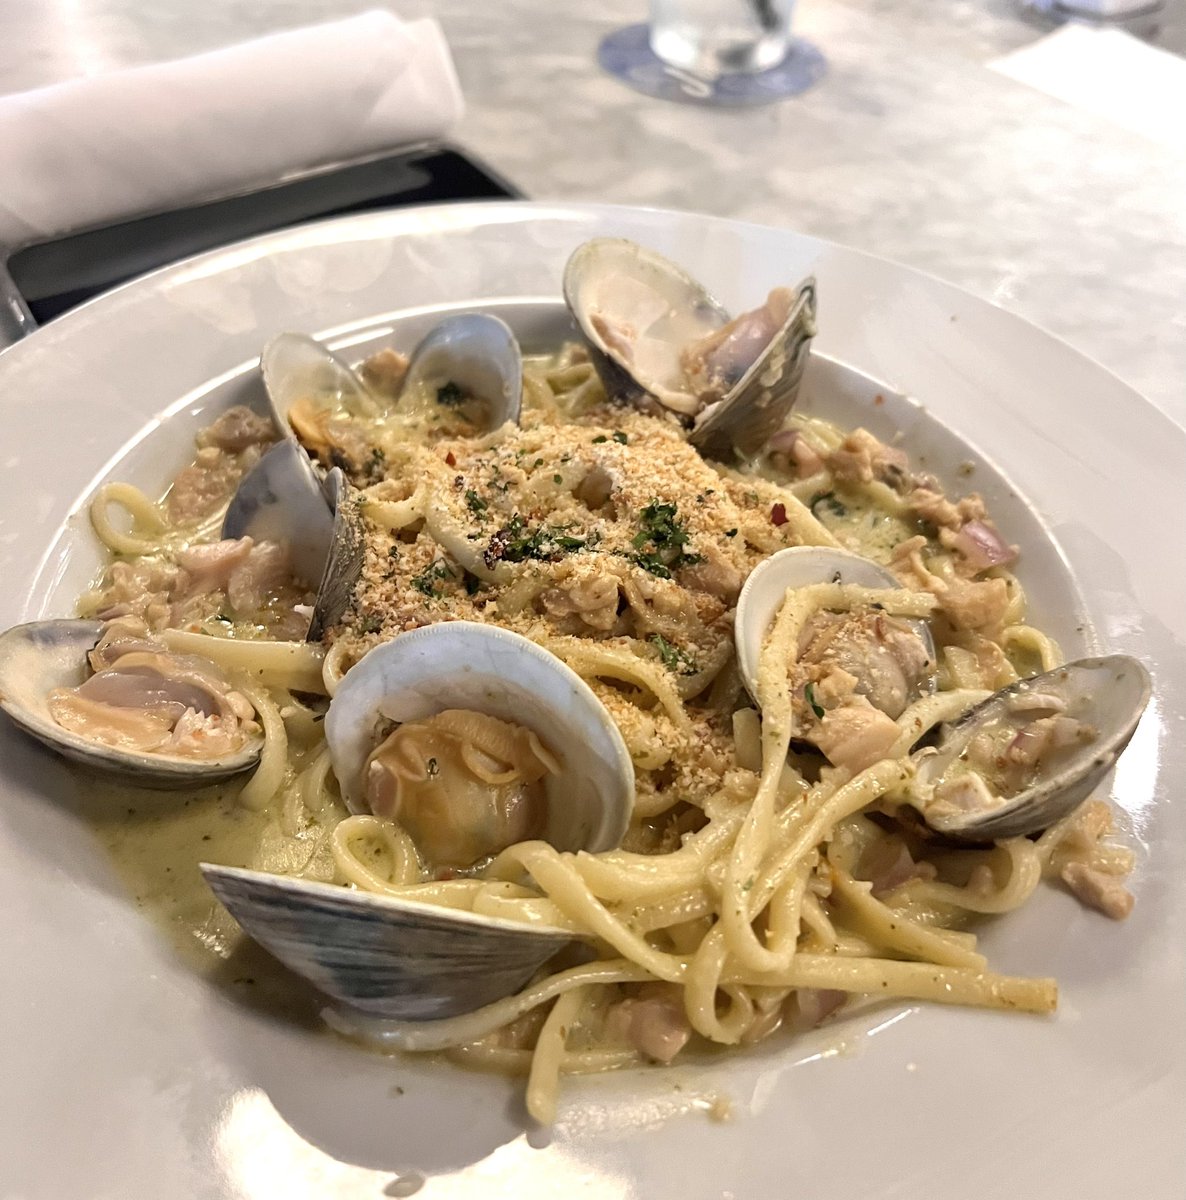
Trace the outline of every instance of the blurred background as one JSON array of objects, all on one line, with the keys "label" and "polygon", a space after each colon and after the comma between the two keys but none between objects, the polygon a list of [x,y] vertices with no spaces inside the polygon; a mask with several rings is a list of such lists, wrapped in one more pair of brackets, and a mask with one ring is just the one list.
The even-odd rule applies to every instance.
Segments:
[{"label": "blurred background", "polygon": [[[819,57],[817,70],[801,94],[754,107],[729,108],[651,98],[629,87],[598,65],[599,46],[613,32],[648,20],[647,0],[608,0],[596,5],[540,0],[401,0],[386,7],[403,19],[434,17],[444,31],[465,99],[465,112],[445,138],[480,170],[442,183],[437,199],[511,192],[538,200],[595,201],[689,209],[802,230],[905,262],[996,301],[1055,332],[1110,367],[1164,408],[1186,407],[1186,122],[1186,1],[1072,0],[1088,8],[1124,10],[1102,40],[1095,25],[1076,26],[1070,43],[1058,16],[1009,0],[799,0],[792,12],[792,35]],[[186,0],[0,0],[0,93],[8,94],[192,54],[301,25],[351,16],[368,6],[339,0],[217,0],[197,6]]]}]

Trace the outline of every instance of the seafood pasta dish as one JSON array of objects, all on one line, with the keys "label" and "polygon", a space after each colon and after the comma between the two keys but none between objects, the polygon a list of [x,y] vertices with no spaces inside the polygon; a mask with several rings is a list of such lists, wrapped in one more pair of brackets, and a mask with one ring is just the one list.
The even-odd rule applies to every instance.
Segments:
[{"label": "seafood pasta dish", "polygon": [[160,499],[124,482],[102,485],[88,511],[111,559],[73,618],[19,626],[0,637],[0,700],[11,717],[86,773],[126,788],[178,789],[211,817],[192,872],[174,886],[218,899],[226,936],[189,930],[222,955],[246,933],[323,993],[324,1020],[341,1033],[382,1049],[443,1052],[476,1066],[525,1074],[531,1116],[552,1120],[561,1076],[671,1061],[705,1046],[740,1047],[814,1027],[857,997],[886,997],[1046,1013],[1056,1006],[1055,981],[995,974],[977,944],[977,921],[1021,907],[1047,879],[1114,919],[1129,914],[1131,852],[1111,841],[1112,811],[1092,794],[1129,740],[1151,691],[1143,665],[1119,655],[1065,662],[1055,641],[1029,622],[1016,547],[976,494],[954,495],[911,462],[909,449],[794,406],[816,323],[815,283],[779,290],[736,319],[675,265],[631,242],[602,238],[576,248],[562,283],[580,338],[526,355],[501,320],[478,312],[445,317],[417,346],[391,345],[353,367],[305,335],[281,334],[260,358],[268,408],[228,407],[198,436],[194,456]]}]

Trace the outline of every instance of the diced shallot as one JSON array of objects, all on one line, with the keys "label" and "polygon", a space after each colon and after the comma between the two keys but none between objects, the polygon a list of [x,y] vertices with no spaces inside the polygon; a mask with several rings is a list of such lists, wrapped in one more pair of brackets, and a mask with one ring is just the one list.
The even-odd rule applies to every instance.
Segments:
[{"label": "diced shallot", "polygon": [[926,860],[915,862],[906,843],[898,837],[889,837],[875,842],[862,858],[860,866],[861,877],[868,879],[872,886],[872,895],[879,899],[914,879],[933,879],[936,874],[935,865]]},{"label": "diced shallot", "polygon": [[644,990],[649,993],[637,998],[629,998],[619,1003],[610,1013],[609,1022],[610,1028],[646,1057],[664,1063],[670,1062],[688,1042],[692,1031],[679,993],[662,985],[656,985]]},{"label": "diced shallot", "polygon": [[783,429],[773,435],[767,444],[767,449],[771,453],[784,455],[794,460],[799,478],[807,478],[824,470],[824,461],[798,429]]},{"label": "diced shallot", "polygon": [[970,567],[977,573],[995,566],[1004,565],[1014,562],[1018,556],[1018,548],[1005,543],[996,529],[986,522],[978,520],[969,520],[952,537],[950,543],[967,561]]},{"label": "diced shallot", "polygon": [[767,448],[770,452],[787,454],[791,453],[796,443],[802,436],[798,430],[792,429],[783,429],[774,434],[767,443]]},{"label": "diced shallot", "polygon": [[796,1001],[800,1020],[808,1027],[815,1027],[843,1005],[848,996],[845,992],[830,989],[800,988],[795,993]]}]

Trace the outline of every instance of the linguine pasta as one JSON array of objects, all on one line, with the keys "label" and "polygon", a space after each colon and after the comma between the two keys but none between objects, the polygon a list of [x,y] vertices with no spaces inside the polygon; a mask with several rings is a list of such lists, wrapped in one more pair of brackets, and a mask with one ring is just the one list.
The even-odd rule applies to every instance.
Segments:
[{"label": "linguine pasta", "polygon": [[[1000,687],[1061,661],[1057,644],[1026,622],[1026,595],[977,496],[950,501],[932,478],[915,474],[899,449],[798,414],[753,467],[735,471],[702,460],[672,421],[610,406],[583,352],[572,347],[526,363],[523,423],[478,436],[449,396],[424,397],[396,412],[378,396],[367,412],[311,411],[301,428],[310,451],[352,476],[366,533],[364,570],[348,612],[318,646],[300,642],[312,598],[306,585],[249,547],[231,568],[202,577],[192,549],[216,539],[219,509],[272,434],[237,416],[248,437],[211,429],[195,463],[160,504],[125,483],[103,487],[91,506],[95,532],[118,558],[82,605],[83,614],[141,621],[175,652],[205,654],[235,680],[266,736],[261,762],[237,802],[266,816],[269,833],[243,865],[571,932],[579,940],[519,993],[464,1016],[428,1022],[380,1021],[327,1012],[334,1028],[399,1051],[447,1051],[466,1064],[527,1074],[527,1108],[541,1122],[554,1116],[559,1076],[672,1059],[700,1041],[735,1047],[817,1023],[852,995],[1047,1012],[1056,1006],[1055,982],[996,975],[977,947],[974,918],[1024,905],[1044,877],[1059,877],[1090,903],[1123,916],[1130,855],[1107,842],[1109,809],[1093,800],[1036,839],[1012,838],[984,848],[958,848],[930,839],[905,803],[914,744]],[[384,814],[350,815],[342,802],[321,729],[319,701],[372,647],[417,626],[453,619],[492,622],[528,636],[580,674],[611,714],[629,749],[638,782],[633,818],[622,848],[598,854],[560,852],[533,836],[517,837],[467,866]],[[872,590],[826,582],[788,592],[762,649],[755,699],[742,690],[732,639],[733,606],[743,579],[766,556],[793,545],[848,548],[890,567],[900,586]],[[397,746],[405,776],[456,752],[491,786],[534,784],[560,747],[531,746],[505,731],[450,718],[447,727]],[[938,654],[936,691],[904,687],[879,710],[852,691],[852,654],[882,653],[908,683],[912,667],[891,648],[919,618],[930,622]],[[393,379],[388,351],[370,377]]]}]

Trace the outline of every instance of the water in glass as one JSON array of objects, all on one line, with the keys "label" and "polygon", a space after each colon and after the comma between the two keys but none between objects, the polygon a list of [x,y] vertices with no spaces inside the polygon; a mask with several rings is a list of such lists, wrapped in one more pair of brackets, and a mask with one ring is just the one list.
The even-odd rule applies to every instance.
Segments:
[{"label": "water in glass", "polygon": [[650,0],[650,45],[656,56],[672,66],[712,77],[727,73],[764,71],[780,63],[788,54],[791,42],[791,22],[794,0]]}]

